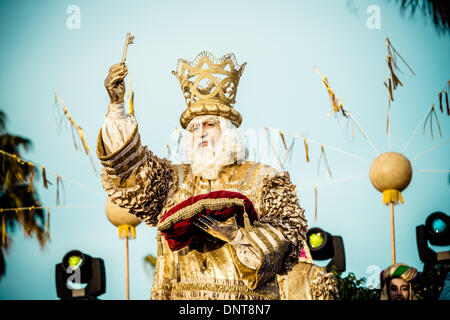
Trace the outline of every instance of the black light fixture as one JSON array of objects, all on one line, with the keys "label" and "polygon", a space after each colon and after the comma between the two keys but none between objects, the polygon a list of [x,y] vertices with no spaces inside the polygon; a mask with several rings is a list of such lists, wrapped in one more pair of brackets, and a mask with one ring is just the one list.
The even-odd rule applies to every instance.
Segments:
[{"label": "black light fixture", "polygon": [[436,264],[450,264],[450,251],[436,252],[428,246],[428,240],[432,245],[441,246],[445,246],[450,245],[450,220],[448,215],[442,212],[432,212],[427,218],[424,225],[420,225],[416,227],[416,237],[420,260],[425,263],[424,269]]},{"label": "black light fixture", "polygon": [[343,240],[341,236],[334,236],[320,228],[316,227],[308,230],[307,235],[307,240],[308,246],[310,250],[312,258],[315,260],[326,260],[331,258],[330,262],[326,265],[326,270],[330,271],[332,266],[335,266],[337,272],[341,272],[345,271],[346,267],[345,262],[345,254]]},{"label": "black light fixture", "polygon": [[106,286],[106,282],[104,262],[101,258],[94,258],[78,250],[72,250],[65,255],[61,263],[57,264],[56,263],[55,272],[57,295],[60,299],[67,300],[73,300],[77,299],[82,300],[93,300],[105,292]]}]

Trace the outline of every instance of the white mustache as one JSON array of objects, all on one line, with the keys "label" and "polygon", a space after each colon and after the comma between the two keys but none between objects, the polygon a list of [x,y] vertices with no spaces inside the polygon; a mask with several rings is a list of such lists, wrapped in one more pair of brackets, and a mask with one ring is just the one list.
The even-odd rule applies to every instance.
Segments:
[{"label": "white mustache", "polygon": [[213,142],[211,138],[207,136],[204,138],[196,145],[197,149],[201,147],[201,145],[205,142],[207,142],[208,146],[213,146]]}]

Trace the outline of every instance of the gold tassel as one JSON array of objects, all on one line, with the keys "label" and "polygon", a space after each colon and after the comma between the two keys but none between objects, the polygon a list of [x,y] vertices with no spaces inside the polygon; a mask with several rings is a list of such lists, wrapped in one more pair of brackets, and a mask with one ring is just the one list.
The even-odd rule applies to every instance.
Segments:
[{"label": "gold tassel", "polygon": [[336,97],[334,91],[330,86],[328,82],[328,79],[314,66],[314,71],[320,75],[322,79],[322,81],[326,88],[329,94],[331,102],[332,109],[329,111],[328,115],[329,115],[334,112],[338,113],[341,112],[344,117],[348,117],[343,107],[343,103],[341,99]]},{"label": "gold tassel", "polygon": [[288,148],[286,143],[285,140],[283,132],[280,130],[279,129],[279,133],[281,137],[285,150],[289,149]]},{"label": "gold tassel", "polygon": [[131,239],[135,239],[136,237],[135,227],[130,225],[125,224],[123,225],[119,225],[118,228],[119,238],[121,239],[126,238]]},{"label": "gold tassel", "polygon": [[168,152],[168,156],[166,157],[170,158],[171,156],[171,151],[168,143],[166,143],[166,145]]},{"label": "gold tassel", "polygon": [[433,104],[428,114],[424,123],[423,131],[423,135],[425,135],[425,131],[427,123],[428,121],[430,124],[430,130],[432,139],[434,139],[432,126],[433,120],[433,115],[435,117],[439,132],[440,136],[441,137],[442,137],[442,133],[440,127],[439,120],[438,122],[437,114],[434,107],[434,104]]},{"label": "gold tassel", "polygon": [[[392,62],[395,69],[400,70],[398,66],[397,65],[397,54],[399,58],[400,56],[400,58],[408,68],[410,71],[414,76],[416,75],[412,68],[409,66],[405,60],[393,46],[389,39],[390,38],[386,38],[386,44],[388,52],[388,56],[392,57]],[[392,47],[392,52],[391,50]]]},{"label": "gold tassel", "polygon": [[65,191],[63,183],[61,176],[57,175],[57,192],[56,205],[59,206],[60,204],[60,200],[59,185],[61,185],[64,197],[64,205],[65,203]]},{"label": "gold tassel", "polygon": [[392,64],[392,57],[389,55],[387,55],[387,61],[388,67],[390,70],[392,79],[393,89],[394,90],[396,89],[398,85],[403,86],[401,82],[395,73]]},{"label": "gold tassel", "polygon": [[393,189],[389,189],[384,191],[383,192],[383,204],[387,205],[390,203],[399,204],[399,202],[404,203],[404,201],[400,191]]},{"label": "gold tassel", "polygon": [[[35,207],[33,206],[31,206],[29,210],[29,214],[28,215],[29,221],[33,221],[33,220],[35,213]],[[27,231],[29,236],[31,237],[30,229],[29,227]]]},{"label": "gold tassel", "polygon": [[391,78],[389,77],[388,76],[387,83],[385,80],[384,84],[388,90],[388,91],[390,98],[391,101],[394,101],[393,95],[392,86]]},{"label": "gold tassel", "polygon": [[43,184],[44,188],[48,189],[48,185],[49,181],[47,180],[45,167],[43,165],[42,167],[42,174]]},{"label": "gold tassel", "polygon": [[28,162],[27,164],[31,167],[31,174],[29,178],[29,182],[28,189],[26,189],[34,195],[33,181],[35,176],[34,165],[32,163]]},{"label": "gold tassel", "polygon": [[414,76],[415,74],[412,69],[392,45],[388,37],[385,41],[388,53],[386,57],[387,64],[390,71],[391,77],[388,77],[387,82],[384,83],[388,90],[390,95],[391,101],[394,101],[393,92],[397,87],[398,85],[403,86],[403,85],[396,74],[395,70],[401,71],[400,70],[397,64],[397,55],[409,69]]},{"label": "gold tassel", "polygon": [[322,143],[321,148],[321,155],[319,159],[319,168],[320,166],[320,161],[322,157],[323,156],[325,164],[325,166],[331,178],[332,176],[332,175],[329,165],[328,161],[326,157],[323,145]]},{"label": "gold tassel", "polygon": [[309,160],[308,144],[306,137],[304,139],[305,152],[306,156],[306,162],[309,163],[310,159]]},{"label": "gold tassel", "polygon": [[433,106],[433,113],[435,117],[436,122],[437,124],[440,136],[442,139],[442,134],[439,122],[437,117],[437,113],[434,108]]},{"label": "gold tassel", "polygon": [[74,127],[78,132],[78,134],[82,143],[86,154],[90,153],[89,152],[89,147],[85,139],[83,130],[82,129],[73,119],[68,112],[68,110],[66,106],[60,97],[55,92],[55,96],[56,100],[60,102],[63,107],[63,109],[64,113],[70,122],[72,127]]}]

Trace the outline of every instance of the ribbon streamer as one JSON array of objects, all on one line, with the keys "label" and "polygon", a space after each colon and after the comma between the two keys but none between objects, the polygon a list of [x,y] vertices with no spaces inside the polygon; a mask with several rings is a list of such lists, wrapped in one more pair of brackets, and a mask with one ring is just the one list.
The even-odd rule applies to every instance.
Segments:
[{"label": "ribbon streamer", "polygon": [[283,163],[280,158],[277,151],[275,149],[272,143],[269,128],[267,127],[265,127],[266,132],[267,140],[271,148],[274,155],[280,164],[280,165],[283,171],[284,169],[284,167]]},{"label": "ribbon streamer", "polygon": [[[295,138],[293,138],[292,141],[291,145],[290,145],[285,154],[283,158],[283,163],[287,163],[288,159],[288,157],[290,162],[292,156],[292,153],[292,152],[295,141]],[[290,156],[291,156],[290,158],[289,156]]]},{"label": "ribbon streamer", "polygon": [[391,101],[394,101],[393,94],[391,78],[389,76],[386,81],[384,83],[385,86],[388,90],[389,96]]},{"label": "ribbon streamer", "polygon": [[[35,210],[36,212],[35,206],[32,206],[29,210],[29,219],[27,220],[33,220],[34,214],[35,216]],[[23,228],[27,230],[26,231],[27,235],[31,237],[31,229],[29,228]]]},{"label": "ribbon streamer", "polygon": [[[389,55],[392,57],[392,61],[394,66],[397,70],[401,71],[398,66],[397,63],[397,56],[401,59],[408,68],[410,71],[414,76],[416,75],[415,73],[405,60],[394,47],[390,41],[388,37],[386,39],[386,44],[388,52],[388,56]],[[391,50],[392,48],[392,52]]]},{"label": "ribbon streamer", "polygon": [[48,189],[48,184],[52,184],[47,180],[46,174],[46,170],[44,166],[41,167],[42,174],[43,184],[44,188]]},{"label": "ribbon streamer", "polygon": [[442,137],[442,133],[440,127],[436,112],[433,104],[427,116],[426,117],[423,129],[423,135],[425,135],[425,131],[427,123],[428,122],[430,123],[430,127],[431,135],[432,139],[434,139],[433,134],[433,130],[432,126],[433,120],[433,114],[434,114],[438,128],[440,135],[440,137]]},{"label": "ribbon streamer", "polygon": [[288,149],[284,136],[283,132],[280,130],[279,129],[279,133],[281,137],[285,150],[289,150]]},{"label": "ribbon streamer", "polygon": [[65,191],[63,182],[61,176],[57,175],[57,190],[56,201],[56,205],[59,206],[60,204],[60,195],[59,186],[61,185],[64,197],[64,205],[65,203],[66,198],[65,195]]},{"label": "ribbon streamer", "polygon": [[62,99],[58,96],[56,92],[55,93],[55,100],[60,103],[63,107],[63,111],[65,116],[66,116],[70,123],[71,124],[72,136],[75,149],[78,150],[78,147],[76,143],[75,135],[74,131],[76,130],[83,146],[85,152],[89,157],[90,162],[97,177],[98,173],[96,169],[93,161],[89,151],[90,149],[87,143],[85,138],[83,129],[75,122],[69,113],[67,107],[64,103]]},{"label": "ribbon streamer", "polygon": [[[396,74],[392,65],[392,59],[391,55],[388,54],[386,60],[387,58],[387,61],[388,67],[391,73],[391,78],[389,78],[388,77],[390,88],[391,94],[393,89],[395,91],[398,85],[403,86],[403,85]],[[391,80],[392,79],[392,87],[391,84]],[[399,70],[398,67],[397,70]],[[392,99],[393,101],[393,96]]]},{"label": "ribbon streamer", "polygon": [[34,195],[34,191],[33,182],[35,176],[34,165],[30,163],[27,164],[31,167],[31,173],[29,177],[29,182],[28,189],[26,189]]},{"label": "ribbon streamer", "polygon": [[[30,165],[37,166],[41,166],[44,170],[42,171],[46,171],[45,167],[44,167],[39,164],[30,162],[17,157],[17,155],[13,154],[11,154],[0,149],[0,153],[13,159],[15,161],[12,163],[7,165],[13,166],[17,164],[15,163],[23,164],[27,163]],[[103,198],[104,196],[105,195],[101,193],[78,182],[67,177],[64,177],[65,180],[70,182],[74,184],[100,196]],[[22,183],[26,183],[26,182],[23,176],[19,173],[18,178]],[[48,180],[46,180],[48,184],[52,185],[52,183]],[[58,175],[62,178],[64,176],[60,175]],[[13,170],[16,171],[18,170]]]},{"label": "ribbon streamer", "polygon": [[332,175],[327,158],[326,157],[323,145],[321,145],[321,154],[319,158],[318,169],[319,172],[321,159],[323,156],[324,160],[325,166],[331,178],[332,176]]},{"label": "ribbon streamer", "polygon": [[322,79],[322,81],[326,88],[329,94],[332,108],[328,114],[329,115],[334,112],[337,114],[341,112],[343,117],[347,118],[347,116],[346,112],[343,107],[343,104],[342,99],[336,97],[334,90],[330,87],[328,80],[314,65],[314,71],[320,75]]},{"label": "ribbon streamer", "polygon": [[86,154],[90,153],[89,152],[89,147],[85,139],[84,134],[84,133],[81,127],[76,123],[68,112],[68,108],[67,107],[62,100],[57,94],[55,91],[55,97],[60,103],[63,107],[63,111],[65,116],[67,117],[71,124],[73,128],[75,128],[77,131],[84,148]]},{"label": "ribbon streamer", "polygon": [[391,101],[394,101],[393,91],[399,86],[397,85],[403,86],[395,71],[401,71],[398,65],[397,60],[397,56],[401,59],[411,72],[414,76],[415,74],[412,69],[393,46],[388,37],[387,37],[385,41],[388,53],[387,52],[386,60],[390,73],[390,78],[389,75],[387,79],[384,83],[388,91]]},{"label": "ribbon streamer", "polygon": [[306,137],[304,139],[305,152],[306,158],[306,162],[309,163],[310,159],[309,160],[308,144]]},{"label": "ribbon streamer", "polygon": [[166,145],[168,152],[168,158],[172,157],[171,156],[171,151],[168,143],[166,143]]}]

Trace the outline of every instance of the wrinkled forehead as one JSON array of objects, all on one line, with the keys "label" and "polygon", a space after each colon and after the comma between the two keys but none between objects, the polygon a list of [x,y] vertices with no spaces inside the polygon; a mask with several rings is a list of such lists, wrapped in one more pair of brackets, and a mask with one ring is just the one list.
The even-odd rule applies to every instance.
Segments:
[{"label": "wrinkled forehead", "polygon": [[214,115],[199,115],[201,116],[197,116],[193,119],[190,122],[186,129],[188,131],[193,131],[191,130],[195,127],[201,126],[205,123],[216,123],[220,125],[220,121],[218,116]]}]

